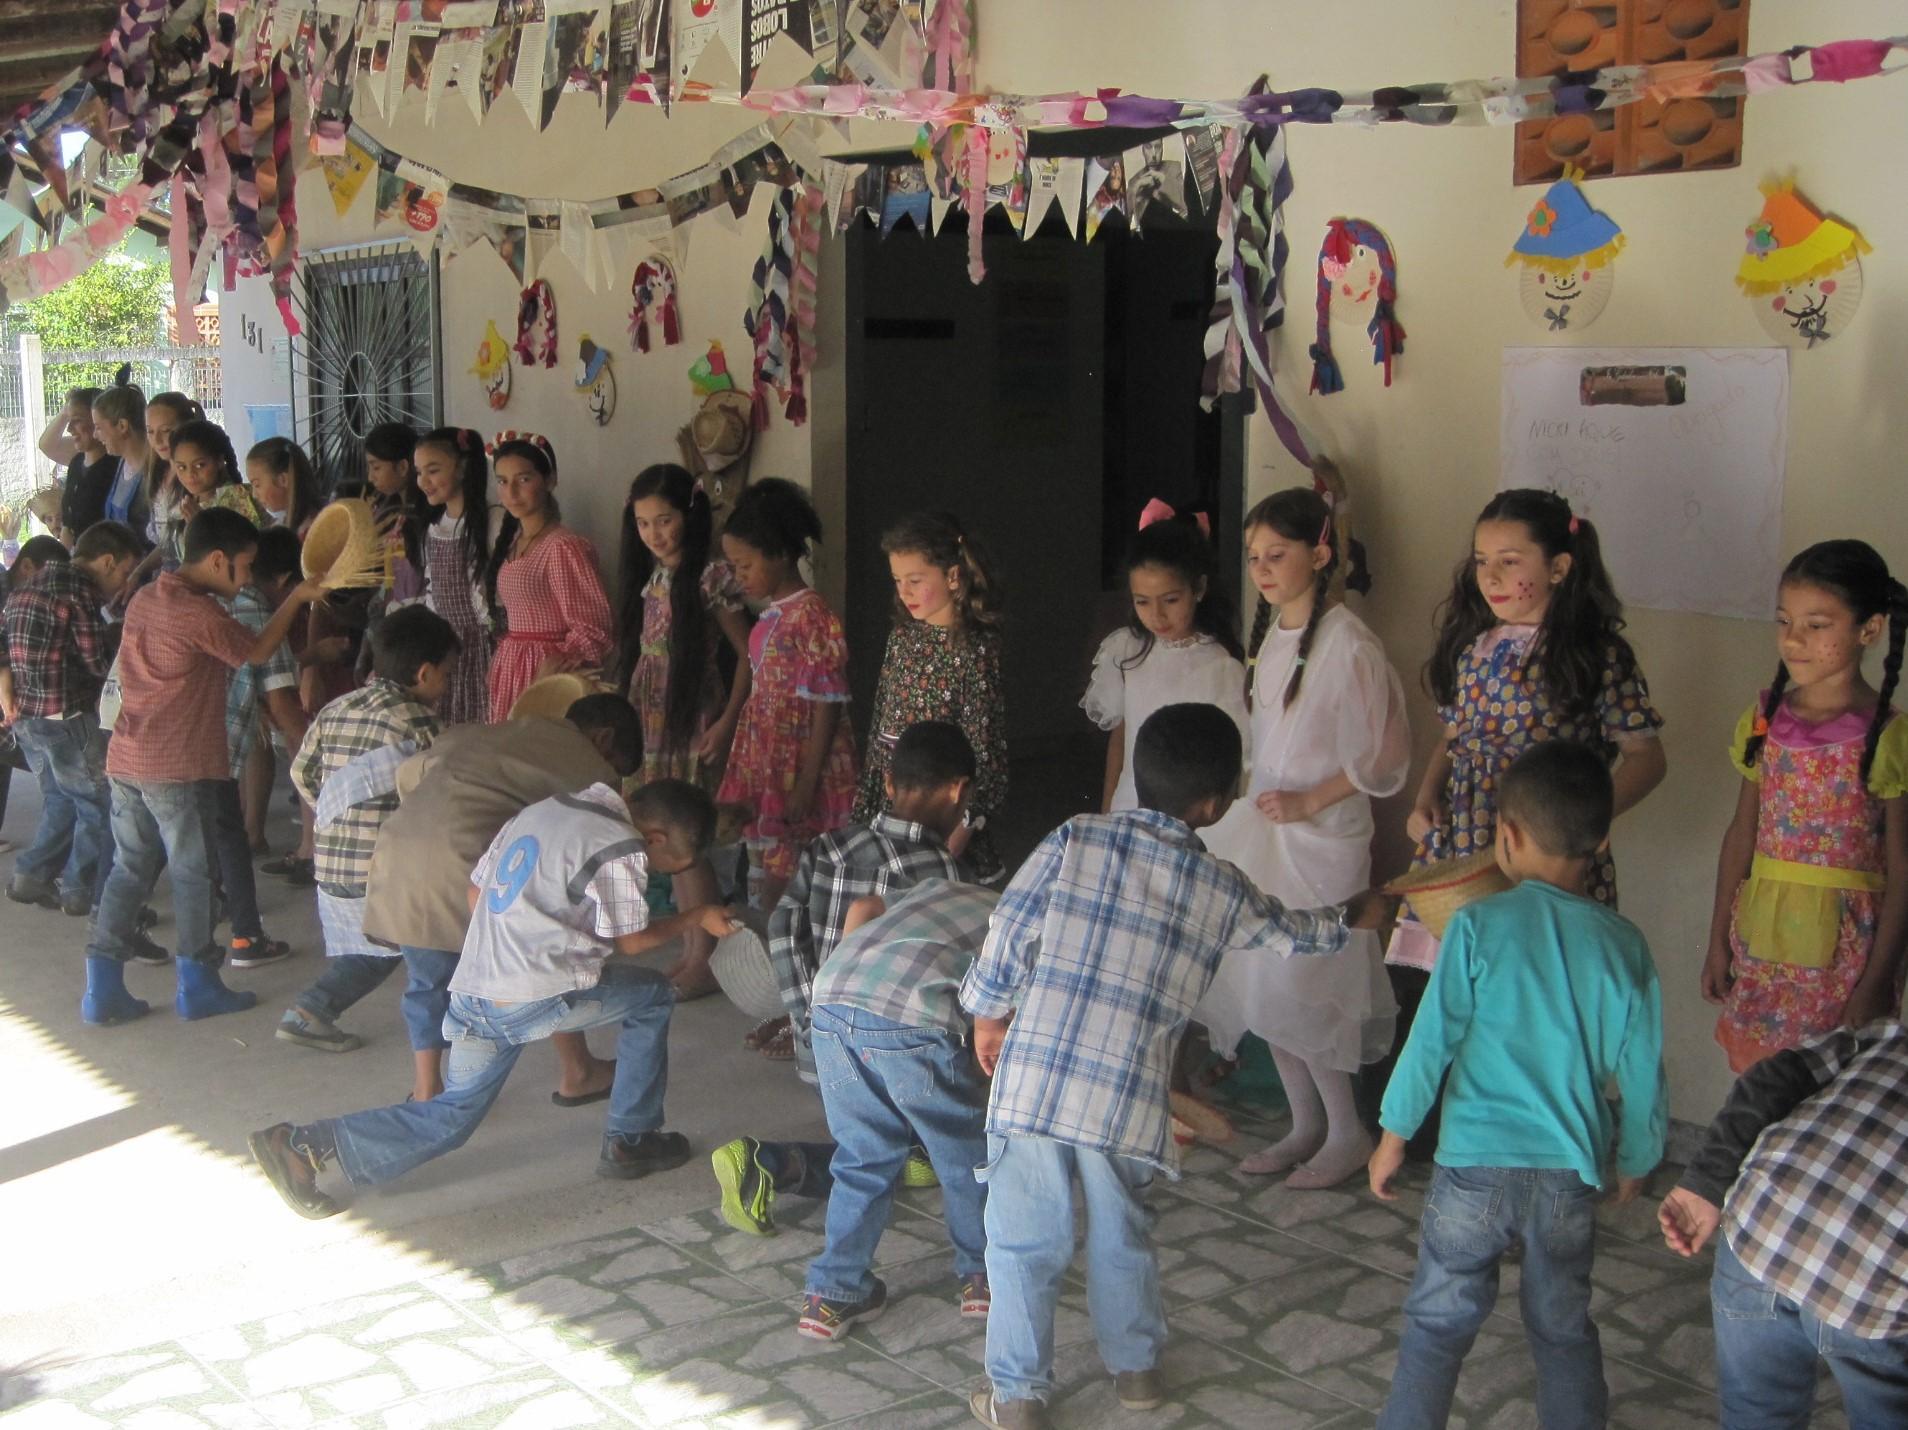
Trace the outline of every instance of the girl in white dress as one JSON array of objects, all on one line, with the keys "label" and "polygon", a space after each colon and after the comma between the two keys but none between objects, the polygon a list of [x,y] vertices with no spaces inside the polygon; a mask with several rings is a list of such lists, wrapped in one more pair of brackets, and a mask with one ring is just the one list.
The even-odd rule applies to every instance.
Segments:
[{"label": "girl in white dress", "polygon": [[1128,623],[1104,639],[1096,655],[1091,678],[1081,706],[1095,723],[1109,734],[1102,812],[1137,808],[1131,757],[1136,732],[1148,716],[1163,705],[1186,702],[1215,704],[1235,720],[1245,742],[1249,723],[1244,698],[1245,674],[1234,609],[1217,578],[1217,556],[1196,524],[1166,515],[1148,520],[1163,504],[1150,504],[1128,556],[1127,567],[1133,610]]},{"label": "girl in white dress", "polygon": [[[1369,887],[1373,825],[1371,798],[1395,794],[1406,780],[1411,751],[1402,686],[1376,637],[1360,619],[1328,595],[1338,558],[1330,508],[1314,490],[1296,487],[1265,499],[1246,516],[1248,570],[1259,593],[1247,794],[1203,838],[1213,853],[1235,863],[1267,893],[1292,907],[1311,908],[1338,903]],[[1240,1164],[1247,1173],[1272,1174],[1296,1168],[1285,1184],[1300,1190],[1332,1186],[1363,1170],[1373,1147],[1355,1106],[1351,1074],[1389,1051],[1396,1011],[1376,934],[1354,931],[1344,952],[1329,958],[1282,958],[1244,952],[1228,955],[1196,1016],[1208,1026],[1214,1049],[1229,1055],[1247,1030],[1267,1040],[1292,1110],[1293,1128],[1286,1137]]]}]

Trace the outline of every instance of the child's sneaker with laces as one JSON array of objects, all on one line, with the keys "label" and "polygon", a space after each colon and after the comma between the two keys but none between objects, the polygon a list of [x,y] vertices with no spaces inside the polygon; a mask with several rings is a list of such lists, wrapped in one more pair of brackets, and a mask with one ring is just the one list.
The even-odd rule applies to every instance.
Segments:
[{"label": "child's sneaker with laces", "polygon": [[839,1340],[858,1321],[873,1319],[884,1309],[886,1301],[886,1285],[876,1277],[871,1294],[859,1301],[832,1300],[816,1294],[806,1294],[797,1327],[798,1334],[811,1338],[826,1341]]},{"label": "child's sneaker with laces", "polygon": [[960,1315],[967,1319],[986,1319],[991,1307],[991,1295],[988,1277],[984,1271],[961,1277],[959,1299]]},{"label": "child's sneaker with laces", "polygon": [[287,943],[262,936],[255,938],[232,937],[229,945],[228,966],[237,969],[249,969],[283,961],[289,958],[292,951]]}]

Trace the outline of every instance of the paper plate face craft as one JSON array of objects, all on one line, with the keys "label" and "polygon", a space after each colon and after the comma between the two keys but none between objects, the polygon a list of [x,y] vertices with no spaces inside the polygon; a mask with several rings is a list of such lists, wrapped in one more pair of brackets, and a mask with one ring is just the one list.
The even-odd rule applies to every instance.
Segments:
[{"label": "paper plate face craft", "polygon": [[1343,376],[1332,350],[1331,323],[1356,324],[1366,329],[1373,348],[1372,362],[1384,368],[1384,386],[1391,386],[1394,362],[1402,351],[1406,334],[1396,317],[1397,289],[1396,262],[1388,242],[1373,224],[1358,218],[1332,218],[1319,255],[1316,339],[1309,352],[1314,364],[1311,390],[1324,396],[1344,390]]},{"label": "paper plate face craft", "polygon": [[487,323],[486,333],[477,350],[476,362],[471,371],[483,384],[489,406],[494,410],[501,410],[507,406],[511,393],[512,382],[511,347],[492,320]]},{"label": "paper plate face craft", "polygon": [[1505,262],[1519,269],[1519,293],[1526,316],[1552,333],[1565,333],[1586,327],[1600,315],[1610,298],[1614,282],[1613,260],[1624,244],[1624,236],[1615,221],[1591,207],[1579,185],[1581,170],[1568,169],[1529,210],[1524,229]]},{"label": "paper plate face craft", "polygon": [[1792,348],[1813,349],[1839,336],[1852,320],[1861,299],[1863,279],[1859,256],[1871,247],[1854,229],[1821,215],[1787,185],[1764,185],[1765,202],[1760,215],[1746,230],[1746,252],[1738,267],[1737,283],[1750,298],[1760,324],[1775,341]]},{"label": "paper plate face craft", "polygon": [[584,397],[594,422],[600,426],[607,425],[615,411],[616,389],[608,352],[594,344],[587,333],[580,338],[578,359],[574,374],[574,389]]}]

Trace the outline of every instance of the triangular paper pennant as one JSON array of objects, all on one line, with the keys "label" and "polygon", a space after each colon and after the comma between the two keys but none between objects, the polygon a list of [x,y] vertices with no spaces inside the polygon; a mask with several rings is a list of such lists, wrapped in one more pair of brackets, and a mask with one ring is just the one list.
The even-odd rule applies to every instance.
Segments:
[{"label": "triangular paper pennant", "polygon": [[1220,150],[1225,132],[1220,125],[1186,130],[1181,136],[1202,210],[1208,214],[1215,212],[1219,191]]},{"label": "triangular paper pennant", "polygon": [[956,205],[957,200],[950,198],[943,198],[937,195],[930,198],[930,227],[933,233],[938,235],[946,216]]},{"label": "triangular paper pennant", "polygon": [[[1061,213],[1069,237],[1078,235],[1084,183],[1087,162],[1084,157],[1075,156],[1058,159],[1053,197]],[[1033,219],[1030,205],[1028,231],[1033,228]]]},{"label": "triangular paper pennant", "polygon": [[1120,155],[1094,156],[1087,163],[1085,190],[1087,197],[1085,241],[1092,242],[1105,218],[1116,212],[1125,212],[1127,200],[1125,188],[1124,162]]},{"label": "triangular paper pennant", "polygon": [[26,141],[26,149],[35,161],[59,208],[70,208],[70,201],[66,170],[59,157],[60,143],[58,131],[40,135]]},{"label": "triangular paper pennant", "polygon": [[45,219],[33,194],[31,185],[16,165],[12,170],[7,180],[5,198],[7,204],[43,231],[45,227]]},{"label": "triangular paper pennant", "polygon": [[533,126],[541,130],[543,121],[543,96],[548,55],[548,22],[535,22],[520,25],[515,32],[515,54],[510,83],[511,89]]},{"label": "triangular paper pennant", "polygon": [[319,164],[338,217],[345,217],[369,176],[377,167],[374,157],[354,140],[347,140],[344,153],[321,158]]},{"label": "triangular paper pennant", "polygon": [[560,249],[577,275],[593,287],[593,246],[594,230],[588,205],[580,202],[565,201],[561,206]]},{"label": "triangular paper pennant", "polygon": [[616,0],[610,7],[607,29],[608,54],[605,69],[603,100],[605,124],[611,123],[636,77],[640,36],[638,0]]}]

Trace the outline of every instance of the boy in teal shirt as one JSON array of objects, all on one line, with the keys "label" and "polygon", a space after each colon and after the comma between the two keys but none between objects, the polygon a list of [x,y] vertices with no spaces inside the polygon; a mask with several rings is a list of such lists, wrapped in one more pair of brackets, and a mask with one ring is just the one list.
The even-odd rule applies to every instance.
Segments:
[{"label": "boy in teal shirt", "polygon": [[[1618,1202],[1630,1200],[1662,1156],[1667,1122],[1660,988],[1644,936],[1630,921],[1586,897],[1588,869],[1607,839],[1613,812],[1613,785],[1602,758],[1585,746],[1552,740],[1530,750],[1499,776],[1496,861],[1516,888],[1458,911],[1447,927],[1424,1001],[1383,1099],[1381,1143],[1370,1162],[1371,1190],[1387,1201],[1408,1140],[1435,1102],[1448,1067],[1436,1166],[1424,1209],[1417,1273],[1404,1306],[1406,1325],[1381,1430],[1444,1426],[1462,1363],[1497,1295],[1499,1263],[1513,1243],[1522,1244],[1521,1306],[1538,1374],[1538,1419],[1546,1427],[1603,1426],[1608,1405],[1598,1334],[1589,1314],[1596,1202],[1604,1181],[1604,1155],[1615,1137]],[[1613,1082],[1621,1102],[1614,1113],[1603,1091]]]}]

